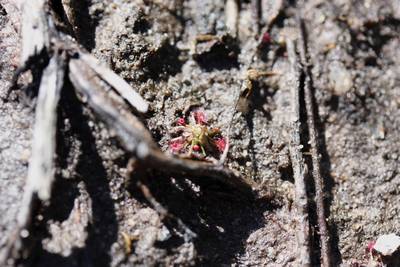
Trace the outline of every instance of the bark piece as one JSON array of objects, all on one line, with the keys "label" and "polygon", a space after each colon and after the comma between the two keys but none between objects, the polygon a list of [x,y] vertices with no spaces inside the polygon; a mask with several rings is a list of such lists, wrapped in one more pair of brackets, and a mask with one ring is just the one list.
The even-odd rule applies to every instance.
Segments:
[{"label": "bark piece", "polygon": [[37,104],[32,149],[32,155],[29,164],[27,183],[26,188],[37,193],[39,197],[43,202],[50,198],[51,187],[54,177],[54,159],[56,144],[56,133],[57,109],[64,77],[64,61],[55,55],[50,61],[43,74],[40,85]]}]

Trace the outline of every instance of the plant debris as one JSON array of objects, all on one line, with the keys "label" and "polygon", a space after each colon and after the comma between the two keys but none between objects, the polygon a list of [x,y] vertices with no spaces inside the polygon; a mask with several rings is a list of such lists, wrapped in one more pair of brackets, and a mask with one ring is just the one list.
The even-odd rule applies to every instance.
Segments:
[{"label": "plant debris", "polygon": [[383,235],[379,236],[375,243],[373,244],[372,249],[384,256],[390,256],[396,252],[400,247],[400,237],[393,233],[385,235]]}]

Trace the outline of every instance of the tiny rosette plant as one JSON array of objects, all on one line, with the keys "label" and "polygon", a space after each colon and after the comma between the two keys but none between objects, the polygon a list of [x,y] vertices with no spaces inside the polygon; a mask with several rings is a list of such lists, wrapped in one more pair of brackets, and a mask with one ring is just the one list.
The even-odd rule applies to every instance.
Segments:
[{"label": "tiny rosette plant", "polygon": [[208,119],[203,109],[197,109],[189,113],[188,118],[182,117],[176,119],[173,136],[169,143],[169,148],[172,153],[175,154],[192,158],[203,159],[210,157],[219,157],[224,151],[227,144],[226,139],[222,136],[221,129],[209,127]]}]

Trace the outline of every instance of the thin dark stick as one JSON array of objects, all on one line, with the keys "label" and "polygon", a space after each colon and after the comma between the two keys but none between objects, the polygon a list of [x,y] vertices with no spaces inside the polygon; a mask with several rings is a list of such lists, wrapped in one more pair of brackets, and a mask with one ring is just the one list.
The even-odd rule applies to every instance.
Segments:
[{"label": "thin dark stick", "polygon": [[322,263],[324,267],[330,267],[332,262],[329,242],[330,242],[329,232],[327,224],[324,203],[324,181],[321,175],[320,162],[320,155],[318,151],[318,134],[316,129],[315,120],[313,97],[311,89],[311,75],[309,69],[309,65],[306,53],[307,47],[305,36],[305,26],[303,21],[298,14],[297,21],[300,32],[300,43],[299,47],[300,57],[305,77],[304,86],[305,99],[307,115],[307,123],[309,131],[309,140],[311,147],[310,151],[311,153],[313,168],[313,174],[316,194],[315,197],[318,221],[321,250]]},{"label": "thin dark stick", "polygon": [[307,170],[301,149],[300,128],[300,69],[297,55],[295,51],[295,44],[292,39],[288,38],[286,45],[291,69],[288,84],[291,91],[292,101],[291,100],[292,106],[291,121],[289,122],[290,130],[290,135],[289,148],[294,177],[295,187],[295,199],[297,227],[298,261],[298,265],[307,267],[311,265],[310,231],[310,226],[308,212],[308,201],[306,189],[305,178]]}]

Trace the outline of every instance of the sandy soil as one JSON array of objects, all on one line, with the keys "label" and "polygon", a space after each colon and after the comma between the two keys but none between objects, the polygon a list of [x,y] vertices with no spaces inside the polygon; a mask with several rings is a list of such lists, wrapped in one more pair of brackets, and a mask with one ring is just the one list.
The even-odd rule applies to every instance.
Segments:
[{"label": "sandy soil", "polygon": [[[57,159],[57,179],[51,202],[38,213],[34,237],[37,242],[33,254],[25,261],[33,266],[280,266],[295,266],[296,241],[293,214],[294,186],[288,147],[287,115],[291,104],[286,82],[289,64],[286,54],[279,41],[283,32],[296,25],[294,17],[296,9],[301,9],[306,20],[322,158],[322,168],[326,186],[326,199],[335,265],[366,264],[369,260],[364,248],[381,234],[399,233],[400,137],[400,5],[399,1],[322,1],[314,0],[299,4],[263,1],[259,28],[254,22],[253,5],[248,1],[242,1],[238,24],[238,35],[236,39],[227,34],[224,1],[185,1],[179,0],[155,1],[93,0],[84,2],[76,24],[82,29],[77,36],[79,42],[129,82],[151,105],[151,112],[144,120],[161,147],[167,151],[173,124],[188,105],[199,105],[204,108],[212,125],[227,131],[235,101],[248,68],[272,71],[278,75],[258,80],[251,97],[249,113],[236,113],[232,122],[231,145],[227,165],[256,182],[259,193],[253,200],[243,197],[239,193],[205,181],[192,181],[167,175],[160,169],[134,173],[128,178],[126,166],[129,158],[109,132],[77,98],[70,84],[64,89],[59,111]],[[6,234],[13,229],[22,194],[29,156],[34,113],[32,108],[14,94],[9,101],[0,100],[0,246],[6,243]],[[0,95],[4,96],[14,70],[18,66],[20,39],[17,24],[18,14],[8,14],[3,0],[0,4],[0,62]],[[138,189],[135,182],[139,175],[146,175],[154,197],[194,232],[196,237],[189,237],[172,223],[164,222]],[[272,41],[260,49],[257,42],[262,27],[270,18],[277,16],[269,31]],[[224,36],[223,41],[193,42],[201,34]],[[132,239],[131,252],[126,249],[125,234]],[[315,210],[312,204],[309,212],[315,225]],[[30,79],[25,76],[20,82],[21,88]],[[311,201],[314,192],[311,185],[309,191]],[[315,265],[319,256],[316,248]]]}]

